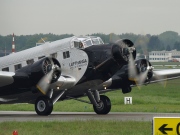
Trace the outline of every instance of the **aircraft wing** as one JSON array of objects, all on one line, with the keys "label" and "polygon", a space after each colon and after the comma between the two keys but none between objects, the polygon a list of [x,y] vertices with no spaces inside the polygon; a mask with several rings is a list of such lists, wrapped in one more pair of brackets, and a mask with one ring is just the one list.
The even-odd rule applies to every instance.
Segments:
[{"label": "aircraft wing", "polygon": [[10,72],[0,71],[0,96],[3,96],[17,94],[24,92],[31,91],[33,87],[36,87],[41,93],[45,95],[47,92],[48,94],[48,89],[50,84],[57,81],[61,74],[60,67],[60,65],[56,59],[48,57],[46,57],[44,58],[39,60],[31,65],[28,65],[19,69],[14,72]]},{"label": "aircraft wing", "polygon": [[0,87],[14,83],[13,82],[13,77],[11,77],[15,75],[15,73],[13,72],[0,71]]},{"label": "aircraft wing", "polygon": [[[110,91],[116,90],[118,89],[122,89],[123,91],[123,93],[127,93],[131,91],[131,89],[129,88],[137,86],[135,82],[129,80],[126,72],[120,71],[119,71],[111,78],[97,87],[95,88],[98,89],[100,93],[104,93]],[[148,84],[161,82],[163,81],[176,79],[180,78],[180,69],[165,69],[161,70],[157,70],[153,71],[153,75],[151,79],[150,80],[138,85],[143,85]]]},{"label": "aircraft wing", "polygon": [[164,70],[165,69],[161,70],[157,70],[153,71],[153,76],[150,81],[150,83],[154,83],[163,81],[168,80],[176,79],[180,78],[180,69],[168,69]]}]

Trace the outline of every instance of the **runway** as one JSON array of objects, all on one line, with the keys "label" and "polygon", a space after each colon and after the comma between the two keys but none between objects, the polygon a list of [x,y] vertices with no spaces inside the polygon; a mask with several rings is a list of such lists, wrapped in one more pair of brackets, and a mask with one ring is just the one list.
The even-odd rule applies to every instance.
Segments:
[{"label": "runway", "polygon": [[20,122],[27,121],[69,121],[80,120],[84,121],[89,120],[103,120],[122,121],[152,121],[153,119],[153,117],[180,117],[180,114],[178,113],[143,113],[135,112],[131,113],[127,112],[112,112],[107,115],[98,115],[93,112],[53,112],[51,115],[47,116],[38,116],[35,112],[27,111],[0,111],[0,122],[11,121],[22,121]]}]

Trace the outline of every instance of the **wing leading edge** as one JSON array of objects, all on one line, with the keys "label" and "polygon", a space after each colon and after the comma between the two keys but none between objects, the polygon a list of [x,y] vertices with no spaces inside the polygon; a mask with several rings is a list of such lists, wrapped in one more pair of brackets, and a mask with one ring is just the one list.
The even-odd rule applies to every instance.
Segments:
[{"label": "wing leading edge", "polygon": [[8,85],[13,83],[14,81],[13,77],[11,77],[15,75],[15,73],[14,72],[10,72],[0,71],[0,87]]},{"label": "wing leading edge", "polygon": [[156,70],[152,72],[154,73],[152,79],[151,77],[150,83],[154,83],[163,81],[168,80],[176,79],[180,78],[180,69],[169,69],[165,70]]}]

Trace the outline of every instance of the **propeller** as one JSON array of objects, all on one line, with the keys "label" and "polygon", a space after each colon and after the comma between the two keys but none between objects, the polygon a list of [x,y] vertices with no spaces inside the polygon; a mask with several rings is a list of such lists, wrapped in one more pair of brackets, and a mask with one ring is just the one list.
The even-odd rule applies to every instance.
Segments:
[{"label": "propeller", "polygon": [[128,78],[130,81],[134,81],[137,86],[141,85],[149,80],[150,80],[150,77],[151,79],[153,73],[152,72],[153,68],[149,62],[145,59],[140,59],[136,61],[134,61],[133,57],[131,52],[130,51],[128,66]]},{"label": "propeller", "polygon": [[47,59],[43,62],[43,66],[42,67],[44,68],[42,68],[45,75],[40,79],[36,86],[41,92],[42,93],[45,95],[48,93],[50,84],[56,81],[57,81],[57,80],[59,77],[61,73],[60,65],[56,62],[58,61],[53,58],[49,58]]},{"label": "propeller", "polygon": [[[141,85],[145,82],[149,80],[152,76],[152,70],[153,68],[149,62],[145,59],[141,59],[136,61],[134,60],[136,57],[136,50],[134,46],[134,44],[131,40],[127,39],[118,39],[120,40],[116,40],[116,42],[115,43],[119,45],[122,49],[122,57],[126,60],[128,61],[128,79],[131,81],[136,82],[134,83],[138,86]],[[112,40],[112,35],[111,38]],[[115,38],[117,39],[117,37]]]},{"label": "propeller", "polygon": [[[129,59],[128,60],[128,79],[131,81],[135,82],[136,85],[140,88],[139,86],[146,82],[148,82],[152,77],[156,80],[160,80],[159,83],[164,86],[166,85],[166,82],[163,81],[167,78],[166,77],[153,71],[153,68],[151,64],[148,60],[144,59],[140,59],[135,61],[136,55],[136,50],[135,50],[133,42],[127,39],[120,39],[120,37],[112,33],[110,35],[110,41],[112,42],[116,40],[116,42],[115,43],[119,45],[122,49],[122,55],[125,60]],[[142,49],[143,47],[142,51],[143,49],[144,54],[147,54],[147,47],[146,45],[148,41],[148,39],[147,35],[142,35],[139,40],[142,41],[137,43]],[[145,42],[142,42],[143,41]]]},{"label": "propeller", "polygon": [[122,54],[123,59],[128,62],[129,61],[129,57],[132,57],[130,55],[134,56],[133,57],[134,60],[136,57],[136,50],[132,41],[128,39],[119,39],[121,40],[117,40],[115,43],[121,47],[119,48],[122,48],[121,52]]}]

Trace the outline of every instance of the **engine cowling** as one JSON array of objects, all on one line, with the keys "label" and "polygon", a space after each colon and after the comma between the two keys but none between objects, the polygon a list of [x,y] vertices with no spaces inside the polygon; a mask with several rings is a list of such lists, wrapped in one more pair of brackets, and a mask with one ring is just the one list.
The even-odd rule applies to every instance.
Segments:
[{"label": "engine cowling", "polygon": [[[131,92],[131,85],[140,85],[146,83],[150,81],[153,75],[153,68],[151,64],[148,60],[144,59],[141,59],[134,61],[134,66],[130,68],[128,64],[123,66],[122,68],[115,73],[111,80],[111,86],[108,87],[111,89],[117,89],[121,88],[123,93],[127,93]],[[136,73],[131,76],[129,71],[129,67],[132,72],[133,69]]]},{"label": "engine cowling", "polygon": [[151,64],[148,60],[144,59],[138,59],[140,60],[136,60],[135,63],[137,71],[137,75],[139,76],[144,73],[146,72],[146,76],[145,80],[142,81],[144,82],[150,81],[151,77],[152,79],[153,73],[153,68]]},{"label": "engine cowling", "polygon": [[50,83],[56,82],[60,76],[61,74],[61,69],[60,71],[61,66],[59,62],[54,58],[48,57],[44,57],[46,58],[43,58],[39,60],[31,65],[28,65],[22,68],[15,72],[19,73],[23,73],[22,72],[27,74],[29,77],[29,78],[33,84],[33,85],[37,84],[37,83],[42,77],[46,75],[52,70],[53,70],[52,79],[51,81],[50,79]]},{"label": "engine cowling", "polygon": [[134,45],[132,41],[128,39],[120,39],[122,40],[117,40],[115,43],[116,46],[113,48],[112,49],[113,54],[115,59],[119,62],[124,63],[128,63],[129,59],[130,53],[132,53],[134,60],[136,57],[136,48],[135,50]]},{"label": "engine cowling", "polygon": [[[28,65],[22,68],[21,68],[14,73],[16,74],[12,76],[12,82],[7,85],[2,86],[0,89],[1,93],[0,92],[0,96],[10,95],[16,94],[28,91],[37,92],[37,88],[36,87],[37,85],[42,86],[46,86],[46,88],[42,87],[43,93],[47,94],[46,93],[50,83],[57,81],[61,74],[61,67],[59,62],[54,58],[48,57],[46,57],[39,60],[31,65]],[[41,85],[42,84],[44,85]]]}]

